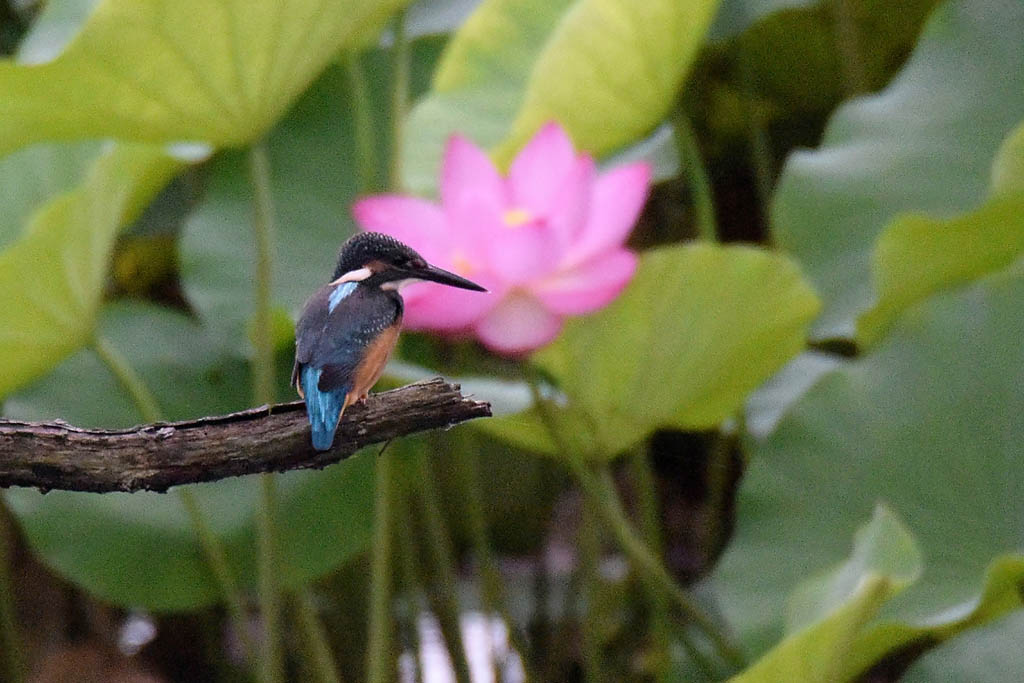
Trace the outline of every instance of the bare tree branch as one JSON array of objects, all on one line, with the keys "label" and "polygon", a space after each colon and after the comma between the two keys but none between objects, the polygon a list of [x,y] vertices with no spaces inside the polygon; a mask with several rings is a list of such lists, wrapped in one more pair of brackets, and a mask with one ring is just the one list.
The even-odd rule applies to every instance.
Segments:
[{"label": "bare tree branch", "polygon": [[45,491],[55,489],[98,492],[166,491],[168,487],[261,472],[323,467],[337,462],[365,446],[425,430],[448,427],[462,421],[490,415],[490,404],[463,397],[458,386],[436,379],[369,396],[365,403],[353,405],[346,411],[331,451],[319,452],[312,449],[304,405],[297,402],[267,406],[226,415],[181,422],[149,424],[126,430],[98,430],[77,428],[63,423],[37,423],[0,420],[0,486],[35,486]]}]

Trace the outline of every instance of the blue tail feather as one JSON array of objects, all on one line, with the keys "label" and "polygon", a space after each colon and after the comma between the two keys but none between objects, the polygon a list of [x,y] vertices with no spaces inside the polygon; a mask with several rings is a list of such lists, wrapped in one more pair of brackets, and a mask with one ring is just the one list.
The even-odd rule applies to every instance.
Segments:
[{"label": "blue tail feather", "polygon": [[301,381],[311,429],[313,447],[319,451],[327,450],[331,447],[338,424],[341,411],[348,389],[344,387],[327,391],[322,391],[317,387],[323,369],[307,366],[302,368]]}]

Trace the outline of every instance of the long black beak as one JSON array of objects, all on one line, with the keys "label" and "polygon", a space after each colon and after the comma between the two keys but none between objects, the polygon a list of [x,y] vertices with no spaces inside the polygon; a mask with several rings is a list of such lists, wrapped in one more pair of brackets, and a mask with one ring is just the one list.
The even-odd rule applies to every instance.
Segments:
[{"label": "long black beak", "polygon": [[482,292],[488,292],[485,288],[469,280],[448,271],[429,265],[423,269],[416,269],[410,273],[413,277],[459,288]]}]

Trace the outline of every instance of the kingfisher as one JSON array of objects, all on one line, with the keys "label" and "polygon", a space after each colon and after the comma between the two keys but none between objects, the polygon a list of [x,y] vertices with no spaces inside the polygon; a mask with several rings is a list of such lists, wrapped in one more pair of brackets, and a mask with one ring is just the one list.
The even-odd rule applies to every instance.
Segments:
[{"label": "kingfisher", "polygon": [[331,448],[340,418],[348,406],[365,397],[379,378],[398,338],[403,315],[403,301],[400,292],[406,285],[421,281],[431,281],[459,288],[483,292],[488,291],[472,281],[431,265],[412,248],[387,235],[363,231],[353,236],[342,245],[331,281],[316,291],[304,305],[296,326],[296,352],[291,381],[306,405],[314,449],[321,451]]}]

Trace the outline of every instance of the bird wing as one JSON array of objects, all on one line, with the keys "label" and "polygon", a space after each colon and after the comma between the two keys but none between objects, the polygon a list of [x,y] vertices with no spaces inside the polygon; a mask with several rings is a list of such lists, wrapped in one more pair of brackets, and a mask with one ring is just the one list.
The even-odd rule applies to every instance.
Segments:
[{"label": "bird wing", "polygon": [[330,284],[316,291],[307,301],[304,305],[296,325],[296,347],[295,360],[291,380],[291,384],[303,393],[301,369],[310,362],[321,337],[325,331],[328,317],[330,313],[329,300],[333,288]]}]

